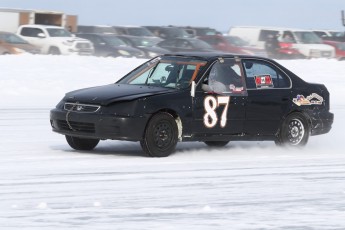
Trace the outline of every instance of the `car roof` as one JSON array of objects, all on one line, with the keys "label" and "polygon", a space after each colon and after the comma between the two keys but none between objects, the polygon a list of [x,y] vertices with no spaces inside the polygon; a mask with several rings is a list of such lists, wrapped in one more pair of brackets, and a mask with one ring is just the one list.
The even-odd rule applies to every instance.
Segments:
[{"label": "car roof", "polygon": [[35,24],[27,24],[25,25],[21,25],[21,27],[25,28],[25,27],[40,28],[50,28],[61,29],[65,29],[64,27],[60,26],[49,25]]}]

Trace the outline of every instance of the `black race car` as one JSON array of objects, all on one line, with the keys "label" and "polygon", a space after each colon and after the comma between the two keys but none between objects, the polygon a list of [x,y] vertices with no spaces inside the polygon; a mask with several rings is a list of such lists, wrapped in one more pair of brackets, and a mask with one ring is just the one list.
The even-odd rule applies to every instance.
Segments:
[{"label": "black race car", "polygon": [[273,140],[279,145],[302,146],[306,144],[310,135],[324,134],[330,131],[333,121],[333,114],[329,112],[330,108],[329,93],[324,85],[307,83],[284,67],[272,60],[260,57],[227,55],[216,53],[195,53],[187,54],[163,55],[150,60],[133,70],[117,82],[108,85],[78,90],[67,93],[50,114],[50,121],[53,131],[65,135],[69,145],[76,150],[93,150],[100,140],[111,139],[117,140],[140,141],[142,148],[149,156],[158,157],[167,156],[173,152],[178,141],[201,141],[210,146],[223,146],[233,140]]}]

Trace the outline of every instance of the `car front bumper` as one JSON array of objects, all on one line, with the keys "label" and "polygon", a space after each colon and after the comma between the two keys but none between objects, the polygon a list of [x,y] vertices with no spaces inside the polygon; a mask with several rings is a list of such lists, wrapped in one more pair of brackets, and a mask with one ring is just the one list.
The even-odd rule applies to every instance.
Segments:
[{"label": "car front bumper", "polygon": [[85,138],[107,139],[118,140],[139,141],[143,138],[144,132],[148,119],[147,117],[116,116],[111,114],[91,113],[84,113],[72,112],[68,113],[66,110],[54,109],[50,111],[50,121],[53,131],[61,134]]}]

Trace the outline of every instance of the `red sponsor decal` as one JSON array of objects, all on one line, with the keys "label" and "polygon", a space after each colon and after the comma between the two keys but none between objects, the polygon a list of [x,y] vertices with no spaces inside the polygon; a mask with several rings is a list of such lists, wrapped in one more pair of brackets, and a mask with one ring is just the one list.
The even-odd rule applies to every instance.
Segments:
[{"label": "red sponsor decal", "polygon": [[269,88],[273,87],[273,83],[272,79],[270,75],[257,75],[259,76],[255,76],[255,83],[257,88]]}]

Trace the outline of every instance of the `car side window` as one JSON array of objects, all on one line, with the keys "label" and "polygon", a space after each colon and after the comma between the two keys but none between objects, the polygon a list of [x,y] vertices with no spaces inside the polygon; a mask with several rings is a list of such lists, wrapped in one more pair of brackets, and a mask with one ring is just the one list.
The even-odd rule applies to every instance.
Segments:
[{"label": "car side window", "polygon": [[289,78],[283,73],[278,69],[274,67],[269,63],[263,61],[257,60],[244,60],[243,62],[246,78],[246,84],[248,89],[259,89],[282,88],[289,88],[291,85]]},{"label": "car side window", "polygon": [[38,37],[39,32],[40,33],[44,33],[43,32],[41,29],[37,28],[22,28],[21,32],[19,33],[23,36],[32,37]]},{"label": "car side window", "polygon": [[246,88],[244,76],[241,66],[240,62],[232,58],[223,59],[219,60],[213,65],[209,71],[208,75],[206,78],[207,80],[202,87],[204,91],[218,93],[216,94],[235,95],[246,95]]},{"label": "car side window", "polygon": [[165,40],[159,43],[161,46],[168,47],[174,47],[175,45],[175,41],[173,40]]}]

